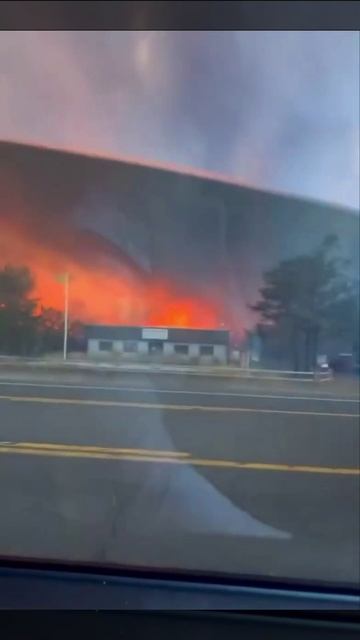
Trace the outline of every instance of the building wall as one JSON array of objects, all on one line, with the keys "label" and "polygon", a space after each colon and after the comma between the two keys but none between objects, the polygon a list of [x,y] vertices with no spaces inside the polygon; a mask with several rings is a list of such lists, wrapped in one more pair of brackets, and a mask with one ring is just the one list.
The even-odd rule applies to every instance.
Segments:
[{"label": "building wall", "polygon": [[189,357],[192,358],[197,358],[199,355],[199,345],[197,344],[190,344],[189,347]]},{"label": "building wall", "polygon": [[214,348],[214,358],[218,360],[224,365],[227,361],[227,350],[225,346],[221,345],[215,345]]},{"label": "building wall", "polygon": [[149,348],[148,341],[139,341],[138,344],[138,353],[141,354],[148,354],[149,352]]},{"label": "building wall", "polygon": [[[227,363],[227,348],[223,345],[213,345],[213,355],[205,356],[200,356],[200,344],[187,344],[188,348],[188,354],[176,354],[175,348],[177,343],[164,342],[163,353],[164,356],[177,356],[179,359],[179,361],[189,360],[193,358],[199,358],[201,362],[206,362],[210,363],[214,361],[217,361],[223,364]],[[185,342],[180,344],[186,344]]]},{"label": "building wall", "polygon": [[89,339],[88,342],[87,346],[87,350],[88,354],[95,354],[99,352],[99,341],[95,339]]},{"label": "building wall", "polygon": [[113,342],[113,351],[117,353],[122,353],[124,350],[123,340],[116,340],[114,341]]},{"label": "building wall", "polygon": [[[215,361],[224,364],[227,362],[227,348],[223,345],[213,345],[213,355],[200,355],[200,344],[188,344],[188,354],[177,354],[175,351],[175,343],[164,341],[163,346],[163,356],[165,360],[169,356],[178,358],[179,362],[189,361],[197,357],[202,364],[210,364]],[[149,353],[149,345],[148,341],[142,340],[137,341],[137,351],[133,352],[126,352],[124,349],[124,340],[112,340],[112,349],[108,351],[100,349],[100,340],[92,338],[88,340],[88,345],[87,349],[88,355],[101,356],[105,358],[110,358],[115,354],[124,354],[125,358],[136,359],[137,355],[145,355]]]},{"label": "building wall", "polygon": [[169,342],[164,342],[163,351],[164,356],[174,355],[174,344]]}]

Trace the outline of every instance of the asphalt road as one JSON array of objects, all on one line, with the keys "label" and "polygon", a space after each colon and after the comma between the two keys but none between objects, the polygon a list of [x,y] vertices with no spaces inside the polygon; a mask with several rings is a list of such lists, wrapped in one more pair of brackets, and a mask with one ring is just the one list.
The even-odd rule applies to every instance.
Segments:
[{"label": "asphalt road", "polygon": [[351,397],[335,398],[309,388],[295,393],[236,389],[236,384],[217,380],[192,380],[183,376],[135,375],[124,376],[115,384],[94,379],[89,383],[0,381],[0,495],[1,505],[0,554],[97,562],[252,574],[349,583],[359,583],[360,553],[359,401]]}]

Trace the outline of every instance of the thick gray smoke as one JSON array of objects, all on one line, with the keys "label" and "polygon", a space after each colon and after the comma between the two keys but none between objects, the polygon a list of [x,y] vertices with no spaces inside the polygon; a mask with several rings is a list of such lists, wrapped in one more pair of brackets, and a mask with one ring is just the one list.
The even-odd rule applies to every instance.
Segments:
[{"label": "thick gray smoke", "polygon": [[238,178],[242,183],[273,190],[283,191],[359,208],[359,32],[43,32],[3,32],[0,43],[0,137],[104,154],[136,157],[217,172]]}]

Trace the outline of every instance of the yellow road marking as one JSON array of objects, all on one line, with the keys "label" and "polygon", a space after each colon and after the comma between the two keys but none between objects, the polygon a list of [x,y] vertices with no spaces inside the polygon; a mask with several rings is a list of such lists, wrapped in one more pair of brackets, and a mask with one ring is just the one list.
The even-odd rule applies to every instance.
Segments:
[{"label": "yellow road marking", "polygon": [[[62,451],[77,451],[91,454],[94,453],[117,455],[127,454],[132,455],[144,455],[172,457],[190,457],[189,453],[173,451],[156,450],[127,448],[105,447],[82,445],[54,444],[55,443],[30,443],[24,442],[8,443],[8,442],[4,445],[15,449],[19,448],[33,450],[31,449]],[[0,441],[0,449],[3,445]]]},{"label": "yellow road marking", "polygon": [[141,461],[156,462],[165,462],[170,463],[182,459],[180,458],[172,458],[156,457],[148,455],[124,454],[115,454],[95,452],[92,453],[85,451],[78,450],[74,451],[67,451],[63,449],[54,450],[23,448],[12,446],[8,447],[0,446],[0,453],[6,453],[54,457],[79,458],[95,459],[116,460]]},{"label": "yellow road marking", "polygon": [[250,462],[241,462],[226,460],[192,458],[190,454],[183,453],[147,450],[129,450],[133,453],[118,453],[127,450],[73,445],[53,445],[42,443],[19,443],[14,445],[0,444],[0,453],[74,458],[103,459],[125,461],[147,462],[199,466],[230,469],[307,473],[356,476],[360,474],[360,469],[352,468],[323,467],[315,466],[278,464]]},{"label": "yellow road marking", "polygon": [[196,405],[184,405],[156,403],[150,403],[119,401],[93,400],[78,399],[23,396],[14,396],[0,395],[0,400],[4,400],[14,402],[24,402],[50,404],[83,405],[91,405],[109,407],[114,407],[139,408],[178,411],[231,412],[262,413],[267,414],[276,414],[299,415],[327,417],[360,418],[359,414],[347,413],[319,412],[283,410],[235,407],[208,406]]},{"label": "yellow road marking", "polygon": [[189,458],[188,463],[198,466],[207,466],[225,468],[229,468],[246,469],[264,471],[282,471],[289,472],[312,473],[322,474],[345,475],[360,475],[360,469],[352,468],[324,467],[301,465],[273,464],[267,463],[257,463],[253,462],[249,463],[241,463],[232,461],[218,460],[196,459]]}]

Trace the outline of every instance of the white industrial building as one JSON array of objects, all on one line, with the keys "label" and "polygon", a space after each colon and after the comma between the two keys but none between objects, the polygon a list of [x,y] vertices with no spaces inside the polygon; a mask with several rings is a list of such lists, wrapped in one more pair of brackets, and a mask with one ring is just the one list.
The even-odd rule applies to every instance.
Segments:
[{"label": "white industrial building", "polygon": [[214,330],[171,328],[100,325],[88,325],[86,329],[87,351],[89,357],[111,357],[122,356],[134,359],[153,355],[155,359],[166,361],[192,362],[196,361],[210,363],[227,364],[229,355],[229,332],[225,330]]}]

